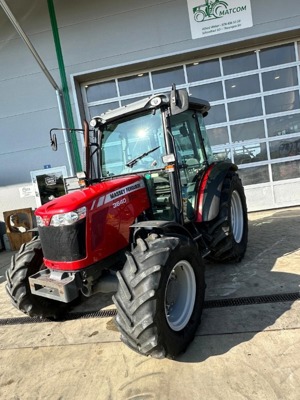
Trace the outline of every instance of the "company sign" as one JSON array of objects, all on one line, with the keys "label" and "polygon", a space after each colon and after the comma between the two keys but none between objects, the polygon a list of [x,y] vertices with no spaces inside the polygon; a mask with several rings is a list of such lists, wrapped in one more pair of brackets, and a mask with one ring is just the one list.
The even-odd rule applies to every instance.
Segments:
[{"label": "company sign", "polygon": [[201,0],[187,0],[190,24],[192,37],[193,39],[205,37],[218,34],[222,34],[236,30],[252,27],[253,25],[251,6],[250,0]]}]

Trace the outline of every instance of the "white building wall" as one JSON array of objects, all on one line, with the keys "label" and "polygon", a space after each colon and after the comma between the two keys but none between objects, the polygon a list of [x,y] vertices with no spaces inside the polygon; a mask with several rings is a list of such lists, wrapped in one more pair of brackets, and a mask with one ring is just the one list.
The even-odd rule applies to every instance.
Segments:
[{"label": "white building wall", "polygon": [[[49,130],[55,125],[61,126],[57,104],[56,93],[45,77],[37,63],[17,33],[0,7],[0,135],[0,160],[1,166],[0,185],[28,182],[30,178],[29,171],[33,169],[41,169],[49,160],[53,164],[65,162],[65,155],[64,146],[61,146],[60,153],[54,154],[49,153]],[[57,81],[59,81],[56,58],[47,10],[39,4],[43,2],[28,2],[7,2],[17,19]]]},{"label": "white building wall", "polygon": [[[106,67],[110,68],[116,65],[148,59],[165,57],[171,54],[184,53],[217,47],[215,51],[222,45],[230,43],[237,43],[244,40],[300,28],[300,9],[298,0],[291,0],[283,6],[281,1],[266,0],[262,2],[258,0],[251,0],[254,27],[193,40],[191,36],[186,0],[167,0],[161,1],[150,0],[146,2],[135,0],[125,2],[120,0],[109,2],[91,0],[87,2],[67,0],[63,2],[55,2],[57,16],[66,65],[70,74],[99,69]],[[200,0],[199,4],[204,3],[204,0]]]},{"label": "white building wall", "polygon": [[[290,0],[284,4],[278,0],[251,0],[253,20],[253,27],[220,35],[210,36],[203,39],[192,39],[190,30],[186,0],[151,0],[144,2],[136,0],[107,2],[102,0],[66,0],[62,1],[54,0],[65,65],[73,103],[73,110],[79,125],[80,119],[75,88],[72,84],[72,77],[108,69],[107,74],[112,74],[117,66],[132,65],[143,61],[145,66],[154,59],[161,67],[167,62],[165,58],[176,54],[184,60],[192,54],[218,54],[221,48],[228,49],[242,48],[244,40],[264,42],[266,35],[278,34],[278,40],[294,30],[294,37],[299,33],[300,19],[299,0]],[[0,182],[0,221],[7,207],[21,208],[34,201],[18,197],[18,192],[14,189],[30,183],[30,171],[40,169],[46,164],[53,166],[68,165],[62,134],[59,138],[59,150],[55,153],[51,151],[49,144],[49,129],[61,126],[55,92],[43,74],[27,48],[0,7],[0,163],[1,167]],[[20,1],[6,0],[8,5],[37,50],[56,81],[60,84],[59,74],[47,5],[47,1],[33,0]],[[10,193],[14,193],[13,204],[10,200]]]}]

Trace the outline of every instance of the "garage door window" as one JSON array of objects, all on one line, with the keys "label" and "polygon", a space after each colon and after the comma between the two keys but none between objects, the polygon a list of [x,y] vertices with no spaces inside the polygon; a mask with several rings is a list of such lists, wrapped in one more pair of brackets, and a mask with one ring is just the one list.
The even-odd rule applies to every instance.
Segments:
[{"label": "garage door window", "polygon": [[266,48],[258,48],[252,51],[215,57],[209,60],[193,60],[186,64],[169,65],[159,68],[100,81],[86,82],[81,86],[88,119],[112,108],[126,105],[136,100],[163,91],[169,91],[173,83],[188,90],[190,95],[208,100],[212,107],[205,121],[214,154],[227,158],[238,164],[245,185],[255,185],[293,179],[300,179],[299,169],[300,157],[300,106],[299,89],[300,61],[299,57],[300,49],[299,43],[293,42]]}]

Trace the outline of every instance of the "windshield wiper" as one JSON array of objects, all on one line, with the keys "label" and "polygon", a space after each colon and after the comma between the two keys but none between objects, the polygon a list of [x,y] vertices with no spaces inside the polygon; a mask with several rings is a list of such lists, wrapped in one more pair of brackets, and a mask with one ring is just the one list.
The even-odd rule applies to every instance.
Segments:
[{"label": "windshield wiper", "polygon": [[129,161],[126,165],[126,166],[131,168],[132,167],[141,159],[144,158],[144,157],[158,149],[159,149],[160,146],[156,146],[158,147],[153,148],[137,157]]}]

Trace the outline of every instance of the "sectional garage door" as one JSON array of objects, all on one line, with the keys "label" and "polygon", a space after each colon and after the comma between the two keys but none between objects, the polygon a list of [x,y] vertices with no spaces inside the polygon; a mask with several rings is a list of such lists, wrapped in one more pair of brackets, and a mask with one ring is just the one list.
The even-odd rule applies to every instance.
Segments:
[{"label": "sectional garage door", "polygon": [[82,86],[82,93],[86,114],[88,119],[107,110],[128,104],[133,101],[158,92],[168,92],[173,82],[179,87],[187,88],[190,94],[210,101],[212,108],[206,120],[209,135],[216,157],[228,157],[239,166],[239,172],[244,184],[250,211],[296,205],[300,204],[300,111],[299,88],[300,66],[299,58],[300,43],[290,42],[272,47],[252,49],[242,53],[226,55],[206,60],[197,59],[185,64],[165,66],[155,70],[139,72],[129,76],[120,76],[100,81],[85,82]]}]

